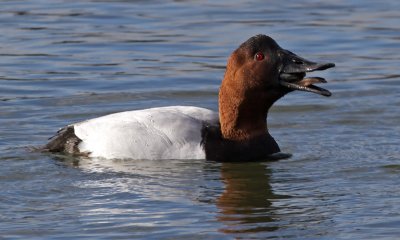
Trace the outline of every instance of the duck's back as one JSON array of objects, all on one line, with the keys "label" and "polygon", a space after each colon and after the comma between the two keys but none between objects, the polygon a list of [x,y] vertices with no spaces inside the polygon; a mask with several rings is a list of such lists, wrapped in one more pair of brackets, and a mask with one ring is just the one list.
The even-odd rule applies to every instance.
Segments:
[{"label": "duck's back", "polygon": [[72,153],[85,154],[91,157],[114,158],[125,159],[123,158],[138,159],[205,159],[204,149],[201,145],[201,130],[204,124],[214,124],[218,122],[218,114],[210,110],[196,107],[176,106],[171,107],[164,107],[116,113],[70,125],[65,128],[49,142],[46,147],[50,151],[62,151]]}]

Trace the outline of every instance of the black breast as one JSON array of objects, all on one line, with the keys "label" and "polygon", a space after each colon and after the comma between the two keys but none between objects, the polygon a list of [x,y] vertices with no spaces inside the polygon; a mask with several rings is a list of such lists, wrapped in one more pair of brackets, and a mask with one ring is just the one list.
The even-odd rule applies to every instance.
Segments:
[{"label": "black breast", "polygon": [[251,139],[243,141],[235,141],[223,139],[219,123],[218,125],[205,125],[202,129],[202,144],[204,148],[207,160],[211,160],[221,162],[238,162],[267,160],[269,155],[280,152],[279,146],[268,132],[264,135]]}]

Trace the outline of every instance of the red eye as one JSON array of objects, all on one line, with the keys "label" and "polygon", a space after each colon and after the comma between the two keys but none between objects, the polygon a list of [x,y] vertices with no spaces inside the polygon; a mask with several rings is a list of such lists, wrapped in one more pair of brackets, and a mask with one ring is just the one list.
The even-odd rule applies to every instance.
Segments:
[{"label": "red eye", "polygon": [[257,61],[261,61],[265,59],[265,57],[263,53],[262,52],[258,52],[257,54],[256,52],[255,59]]}]

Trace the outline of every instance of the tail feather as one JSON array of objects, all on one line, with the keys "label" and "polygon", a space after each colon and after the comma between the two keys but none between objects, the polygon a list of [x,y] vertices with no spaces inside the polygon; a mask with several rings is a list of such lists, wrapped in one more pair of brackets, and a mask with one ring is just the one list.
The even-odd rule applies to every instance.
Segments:
[{"label": "tail feather", "polygon": [[74,128],[74,126],[66,126],[58,131],[57,134],[49,139],[50,141],[44,146],[42,150],[44,151],[51,152],[60,152],[72,154],[76,154],[81,155],[81,154],[78,147],[79,143],[83,141],[75,135]]}]

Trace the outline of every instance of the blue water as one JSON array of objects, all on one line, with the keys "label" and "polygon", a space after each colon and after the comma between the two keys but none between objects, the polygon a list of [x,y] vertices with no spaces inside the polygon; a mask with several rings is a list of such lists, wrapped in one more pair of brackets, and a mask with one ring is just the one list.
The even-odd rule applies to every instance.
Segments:
[{"label": "blue water", "polygon": [[[245,1],[74,1],[48,0],[6,1],[2,0],[0,11],[0,239],[221,239],[397,239],[400,235],[400,127],[399,123],[400,109],[400,1],[315,1]],[[184,160],[160,161],[109,160],[68,158],[29,151],[31,146],[41,146],[59,128],[67,124],[114,112],[170,105],[193,105],[217,110],[217,95],[228,55],[241,43],[257,33],[270,34],[282,47],[310,60],[336,63],[336,68],[317,73],[328,80],[326,87],[334,94],[328,99],[314,94],[297,92],[289,94],[275,104],[269,116],[269,130],[283,150],[294,155],[289,159],[276,162],[234,164]]]}]

